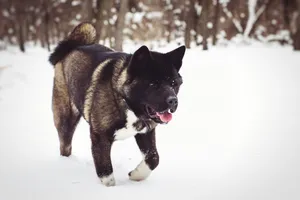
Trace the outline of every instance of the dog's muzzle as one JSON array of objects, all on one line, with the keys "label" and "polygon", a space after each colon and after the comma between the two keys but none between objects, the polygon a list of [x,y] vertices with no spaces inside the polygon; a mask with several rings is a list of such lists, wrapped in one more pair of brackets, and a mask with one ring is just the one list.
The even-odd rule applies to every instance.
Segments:
[{"label": "dog's muzzle", "polygon": [[169,96],[166,100],[166,102],[169,108],[171,113],[174,113],[176,111],[178,104],[178,100],[176,96]]}]

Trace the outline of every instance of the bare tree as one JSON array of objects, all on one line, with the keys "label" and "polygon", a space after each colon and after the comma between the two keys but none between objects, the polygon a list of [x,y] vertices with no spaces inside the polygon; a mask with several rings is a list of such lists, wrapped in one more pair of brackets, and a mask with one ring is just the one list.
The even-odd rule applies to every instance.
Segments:
[{"label": "bare tree", "polygon": [[94,17],[93,2],[93,0],[83,0],[82,3],[82,16],[83,14],[82,19],[83,21],[92,22],[92,20]]},{"label": "bare tree", "polygon": [[110,28],[109,21],[110,15],[111,17],[111,12],[113,5],[114,1],[112,0],[97,0],[97,12],[96,16],[97,24],[96,22],[97,36],[98,40],[102,39],[105,40],[107,33]]},{"label": "bare tree", "polygon": [[195,4],[195,0],[188,0],[190,1],[185,1],[185,8],[184,12],[185,18],[185,24],[186,24],[184,37],[185,39],[185,44],[187,48],[190,48],[191,38],[191,32],[194,27],[193,28],[195,17],[195,7],[194,9]]},{"label": "bare tree", "polygon": [[127,0],[121,0],[120,3],[120,9],[118,15],[117,24],[116,22],[115,39],[115,47],[113,47],[117,50],[122,51],[123,37],[123,32],[125,25],[125,16],[128,11],[129,5],[129,1]]},{"label": "bare tree", "polygon": [[[283,44],[293,42],[294,49],[300,49],[299,17],[299,0],[201,0],[165,0],[161,1],[156,0],[64,0],[0,0],[0,38],[5,44],[18,45],[21,51],[25,51],[26,43],[32,41],[50,50],[51,44],[55,44],[69,33],[75,25],[83,21],[92,22],[96,27],[99,41],[109,42],[111,47],[121,50],[124,36],[136,42],[149,41],[175,41],[179,44],[183,41],[189,49],[191,42],[196,41],[196,45],[203,45],[203,49],[208,49],[207,39],[212,37],[212,43],[216,46],[218,34],[228,40],[239,34],[256,39],[266,39],[271,42],[275,41]],[[287,30],[291,37],[286,37],[281,30]],[[268,35],[276,35],[275,39],[268,39]],[[128,18],[125,22],[125,13]]]},{"label": "bare tree", "polygon": [[273,1],[269,0],[265,0],[261,1],[255,0],[250,0],[249,3],[251,2],[251,4],[249,4],[249,16],[248,20],[247,25],[244,31],[244,36],[248,37],[252,32],[253,34],[254,28],[257,22],[262,15],[268,8],[270,4]]},{"label": "bare tree", "polygon": [[[230,32],[228,39],[232,39],[231,38],[234,34],[241,33],[239,34],[243,33],[244,30],[239,19],[239,6],[240,0],[230,0],[227,5],[222,7],[222,10],[225,15],[227,18],[227,19],[232,23],[227,25],[231,27],[227,29],[227,32]],[[250,1],[248,0],[247,0],[248,2]]]},{"label": "bare tree", "polygon": [[220,4],[219,0],[216,0],[216,3],[214,13],[213,28],[213,45],[216,45],[217,39],[218,28],[220,16]]},{"label": "bare tree", "polygon": [[26,14],[25,8],[26,10],[26,6],[25,2],[15,1],[13,1],[15,6],[15,22],[14,20],[15,25],[15,29],[17,33],[18,42],[20,50],[23,52],[25,52],[25,48],[26,32],[26,17],[25,12]]},{"label": "bare tree", "polygon": [[163,20],[164,30],[163,30],[165,34],[163,35],[165,36],[168,43],[172,42],[171,41],[172,35],[172,31],[174,27],[174,21],[173,10],[174,4],[173,6],[172,1],[168,0],[164,0],[163,3],[162,8],[163,16]]},{"label": "bare tree", "polygon": [[293,41],[293,45],[295,50],[300,51],[300,0],[297,0],[297,16],[295,22],[296,26],[295,26],[296,28],[297,29],[292,32]]},{"label": "bare tree", "polygon": [[208,33],[208,29],[207,25],[208,21],[209,3],[210,0],[202,0],[201,22],[202,26],[202,36],[203,40],[202,44],[203,46],[203,50],[208,50],[208,45],[207,40],[209,36]]},{"label": "bare tree", "polygon": [[43,3],[43,22],[44,36],[48,51],[50,51],[50,35],[49,37],[50,31],[49,27],[50,21],[50,17],[49,6],[51,5],[48,5],[47,0],[44,0]]}]

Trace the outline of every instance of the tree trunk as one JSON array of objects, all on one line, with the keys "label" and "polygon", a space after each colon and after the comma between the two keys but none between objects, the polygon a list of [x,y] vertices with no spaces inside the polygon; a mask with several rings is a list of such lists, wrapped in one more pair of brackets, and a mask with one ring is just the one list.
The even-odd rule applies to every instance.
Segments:
[{"label": "tree trunk", "polygon": [[[239,5],[241,1],[242,0],[230,0],[227,5],[228,6],[223,7],[222,11],[222,15],[224,12],[225,16],[233,23],[230,25],[229,24],[226,32],[227,34],[227,39],[229,39],[229,40],[237,34],[242,33],[243,33],[244,29],[243,28],[240,20],[239,19],[240,17],[237,10],[239,10],[238,4]],[[249,2],[251,0],[244,0],[247,1],[249,5]]]},{"label": "tree trunk", "polygon": [[219,0],[216,0],[215,11],[213,26],[213,45],[216,45],[217,39],[218,30],[220,11],[220,5]]},{"label": "tree trunk", "polygon": [[[98,41],[103,39],[104,41],[105,39],[105,35],[107,35],[107,30],[109,26],[109,25],[108,21],[111,14],[111,9],[113,5],[114,1],[110,0],[97,0],[97,11],[96,18],[97,22],[96,23],[97,37]],[[120,1],[122,2],[124,0]]]},{"label": "tree trunk", "polygon": [[25,30],[24,32],[25,27],[24,29],[24,24],[22,23],[23,19],[22,21],[20,20],[17,25],[18,26],[17,31],[18,29],[18,41],[19,47],[22,52],[25,52],[25,40],[24,34]]},{"label": "tree trunk", "polygon": [[173,13],[170,11],[168,11],[168,19],[167,32],[168,30],[167,42],[170,43],[172,39],[172,35],[173,23]]},{"label": "tree trunk", "polygon": [[115,36],[115,49],[118,51],[122,51],[123,37],[123,30],[125,26],[125,16],[128,11],[128,5],[129,1],[127,0],[121,0],[120,3],[120,8],[116,25]]},{"label": "tree trunk", "polygon": [[202,21],[201,19],[202,23],[201,22],[202,26],[202,34],[203,40],[202,44],[203,46],[203,50],[208,50],[208,46],[207,42],[208,36],[208,31],[207,24],[208,20],[209,4],[209,0],[203,0],[202,5]]},{"label": "tree trunk", "polygon": [[50,44],[49,29],[49,19],[50,21],[49,17],[49,13],[47,9],[45,14],[44,21],[44,26],[45,26],[44,30],[45,38],[47,46],[47,50],[50,52],[51,51],[50,48]]},{"label": "tree trunk", "polygon": [[45,38],[43,32],[44,34],[44,29],[43,31],[44,27],[40,25],[39,28],[40,29],[38,34],[39,40],[40,38],[41,47],[44,48],[45,48]]},{"label": "tree trunk", "polygon": [[194,21],[193,23],[194,17],[193,15],[195,14],[194,10],[195,0],[189,0],[191,1],[186,1],[185,10],[185,22],[186,24],[184,36],[186,49],[187,48],[190,48],[191,38],[191,31],[193,27]]},{"label": "tree trunk", "polygon": [[16,4],[16,14],[14,22],[15,24],[15,28],[17,36],[18,43],[19,47],[22,52],[25,52],[25,42],[26,38],[25,34],[26,30],[26,20],[25,9],[25,5],[20,2],[15,2]]},{"label": "tree trunk", "polygon": [[[272,0],[266,0],[262,3],[261,4],[263,5],[258,5],[259,1],[255,1],[255,4],[253,5],[249,5],[249,15],[247,25],[244,31],[244,35],[245,37],[249,37],[249,36],[254,34],[255,28],[257,25],[257,23],[260,19],[264,12],[266,12],[269,8],[269,7],[272,2]],[[253,8],[250,6],[254,6]]]},{"label": "tree trunk", "polygon": [[[198,39],[198,36],[202,34],[201,17],[202,12],[197,12],[195,8],[194,24],[193,25],[196,35],[195,33],[194,38],[196,45],[196,46],[200,46],[202,44],[202,40],[201,43]],[[201,0],[196,0],[195,2],[195,6],[197,6],[201,5]]]},{"label": "tree trunk", "polygon": [[84,0],[82,4],[82,15],[83,13],[82,20],[88,22],[90,22],[91,23],[94,16],[93,7],[93,0]]},{"label": "tree trunk", "polygon": [[284,25],[286,29],[289,29],[290,22],[289,13],[289,0],[282,0],[283,10],[284,21]]},{"label": "tree trunk", "polygon": [[167,42],[168,43],[170,43],[172,38],[173,20],[174,22],[173,10],[168,7],[170,6],[171,4],[173,8],[172,2],[167,3],[167,1],[165,1],[165,7],[167,7],[163,10],[164,16],[164,23],[166,34],[165,34]]},{"label": "tree trunk", "polygon": [[297,15],[298,13],[297,18],[296,25],[297,29],[293,35],[293,44],[294,50],[299,51],[300,51],[300,0],[297,0]]}]

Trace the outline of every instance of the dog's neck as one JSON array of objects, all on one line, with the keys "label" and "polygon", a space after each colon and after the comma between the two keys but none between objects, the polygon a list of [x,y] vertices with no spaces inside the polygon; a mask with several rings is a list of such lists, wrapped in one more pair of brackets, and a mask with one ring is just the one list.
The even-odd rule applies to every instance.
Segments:
[{"label": "dog's neck", "polygon": [[128,75],[127,69],[128,67],[129,62],[131,58],[131,55],[126,55],[118,58],[116,58],[116,62],[114,72],[115,75],[114,75],[113,79],[115,79],[115,81],[113,81],[114,85],[112,85],[113,88],[116,92],[122,96],[124,95],[123,87],[127,79]]},{"label": "dog's neck", "polygon": [[126,110],[129,110],[133,112],[139,120],[140,122],[144,124],[145,127],[147,127],[147,130],[150,131],[154,129],[157,125],[158,124],[151,119],[145,119],[145,118],[140,116],[138,112],[137,114],[134,110],[136,109],[134,109],[130,106],[130,102],[128,102],[124,99],[123,98],[123,102]]}]

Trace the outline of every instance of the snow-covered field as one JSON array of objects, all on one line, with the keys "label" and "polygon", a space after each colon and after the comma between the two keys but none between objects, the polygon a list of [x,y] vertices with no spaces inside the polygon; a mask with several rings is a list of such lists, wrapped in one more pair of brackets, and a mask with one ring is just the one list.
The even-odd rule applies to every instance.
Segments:
[{"label": "snow-covered field", "polygon": [[[182,70],[184,82],[180,92],[178,111],[169,124],[158,128],[158,150],[161,158],[160,165],[145,182],[131,182],[126,175],[140,162],[141,156],[133,138],[115,143],[112,154],[117,186],[109,188],[102,186],[95,173],[90,150],[89,129],[85,121],[81,121],[75,133],[73,145],[73,155],[69,158],[59,157],[59,147],[57,134],[53,124],[51,108],[53,69],[47,61],[49,53],[38,48],[33,48],[23,55],[12,48],[0,54],[0,200],[49,200],[68,199],[72,200],[83,199],[145,199],[228,200],[300,200],[300,53],[295,53],[289,48],[270,47],[258,45],[246,47],[237,47],[219,48],[204,52],[197,48],[187,51]],[[166,51],[174,47],[169,46],[161,50]],[[127,51],[133,51],[134,47],[128,47]]]}]

